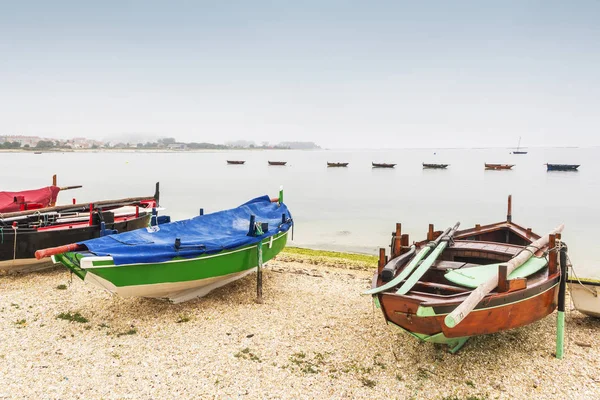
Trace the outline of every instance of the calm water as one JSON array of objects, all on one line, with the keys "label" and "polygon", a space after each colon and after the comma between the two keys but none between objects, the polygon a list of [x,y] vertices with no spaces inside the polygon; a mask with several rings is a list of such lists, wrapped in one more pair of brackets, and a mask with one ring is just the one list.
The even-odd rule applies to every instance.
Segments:
[{"label": "calm water", "polygon": [[[387,246],[396,222],[403,223],[403,232],[411,234],[411,240],[424,238],[429,223],[434,223],[437,229],[444,229],[459,220],[463,228],[505,220],[508,194],[513,194],[513,221],[542,234],[561,223],[566,225],[563,237],[569,246],[571,258],[579,274],[600,278],[600,255],[594,242],[595,228],[600,226],[600,148],[544,149],[529,149],[528,155],[512,155],[505,149],[408,150],[360,151],[237,151],[146,153],[126,152],[74,153],[0,153],[4,167],[0,172],[0,190],[18,190],[36,188],[50,184],[52,174],[58,174],[59,185],[85,185],[82,189],[60,193],[58,203],[69,203],[74,196],[78,202],[152,194],[157,181],[161,182],[161,204],[175,220],[196,216],[200,207],[210,212],[233,207],[264,193],[275,197],[281,184],[285,189],[285,200],[292,212],[296,223],[293,245],[317,248],[374,253],[378,247]],[[579,172],[546,172],[545,162],[582,164]],[[484,162],[517,164],[512,171],[485,171]],[[448,170],[422,170],[421,162],[450,163]],[[371,169],[371,161],[397,163],[396,169]],[[349,168],[326,168],[326,161],[350,162]],[[287,167],[268,167],[267,160],[288,160]],[[226,159],[244,159],[247,163],[241,166],[227,165]]]}]

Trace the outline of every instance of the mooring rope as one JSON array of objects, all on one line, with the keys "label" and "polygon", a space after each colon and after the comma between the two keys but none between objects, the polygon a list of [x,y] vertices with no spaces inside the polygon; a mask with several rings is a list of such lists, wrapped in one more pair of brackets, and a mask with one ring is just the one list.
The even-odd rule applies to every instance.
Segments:
[{"label": "mooring rope", "polygon": [[[568,254],[567,255],[567,265],[570,269],[572,273],[575,277],[577,281],[583,288],[591,293],[594,297],[598,297],[598,293],[596,291],[589,288],[584,284],[581,282],[576,273],[572,263]],[[569,291],[571,295],[571,302],[572,300],[572,292],[569,284]]]}]

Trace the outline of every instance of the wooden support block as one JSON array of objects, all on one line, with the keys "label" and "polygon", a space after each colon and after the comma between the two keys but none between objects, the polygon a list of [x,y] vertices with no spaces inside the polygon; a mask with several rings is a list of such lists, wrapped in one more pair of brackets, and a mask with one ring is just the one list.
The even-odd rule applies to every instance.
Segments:
[{"label": "wooden support block", "polygon": [[391,257],[392,259],[400,255],[401,253],[401,225],[400,223],[396,223],[396,229],[394,234],[394,238]]},{"label": "wooden support block", "polygon": [[378,269],[378,273],[379,275],[385,266],[386,262],[385,248],[380,248],[379,251]]},{"label": "wooden support block", "polygon": [[400,254],[402,254],[408,251],[409,241],[409,235],[407,234],[402,234],[401,237],[401,247]]},{"label": "wooden support block", "polygon": [[508,282],[507,265],[503,264],[501,264],[500,266],[499,264],[498,275],[498,291],[501,292],[506,292],[508,289]]},{"label": "wooden support block", "polygon": [[531,237],[532,233],[532,228],[527,228],[527,229],[526,233],[527,237]]},{"label": "wooden support block", "polygon": [[557,263],[557,253],[558,253],[555,248],[556,244],[556,236],[554,235],[550,235],[549,238],[548,248],[549,250],[548,256],[549,260],[548,266],[550,275],[556,274],[558,270]]},{"label": "wooden support block", "polygon": [[511,292],[524,289],[527,287],[527,278],[522,278],[508,279],[507,272],[507,265],[502,264],[499,265],[498,280],[498,292],[501,293]]},{"label": "wooden support block", "polygon": [[429,224],[428,232],[427,236],[427,240],[430,241],[434,240],[433,237],[434,230],[434,226],[433,224]]},{"label": "wooden support block", "polygon": [[478,230],[482,227],[481,226],[480,224],[476,224],[475,227],[476,230]]}]

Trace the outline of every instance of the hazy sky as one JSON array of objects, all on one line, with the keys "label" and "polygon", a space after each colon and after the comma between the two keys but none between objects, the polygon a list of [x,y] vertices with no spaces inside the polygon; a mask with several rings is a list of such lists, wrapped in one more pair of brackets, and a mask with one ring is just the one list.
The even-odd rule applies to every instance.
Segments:
[{"label": "hazy sky", "polygon": [[514,146],[521,135],[523,145],[600,145],[600,1],[592,1],[286,1],[2,1],[0,8],[0,133],[63,137],[84,136],[101,139],[125,133],[145,133],[188,141],[222,142],[239,138],[260,141],[308,140],[329,147],[395,147]]}]

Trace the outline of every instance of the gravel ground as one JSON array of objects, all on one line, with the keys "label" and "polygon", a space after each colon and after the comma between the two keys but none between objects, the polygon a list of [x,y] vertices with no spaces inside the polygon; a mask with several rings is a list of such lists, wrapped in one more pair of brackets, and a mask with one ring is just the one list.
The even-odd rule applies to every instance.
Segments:
[{"label": "gravel ground", "polygon": [[[600,322],[573,311],[567,313],[567,334],[565,359],[555,360],[555,316],[513,331],[471,339],[457,355],[448,354],[444,348],[424,343],[386,326],[382,317],[369,298],[359,294],[370,285],[372,269],[366,270],[360,264],[298,256],[280,255],[264,272],[264,304],[255,303],[255,275],[250,276],[211,293],[207,297],[176,305],[155,300],[118,298],[85,284],[62,269],[25,275],[0,277],[0,398],[59,399],[81,398],[94,399],[248,398],[253,399],[275,398],[306,399],[323,398],[450,399],[600,399]],[[64,318],[80,319],[81,323],[58,318],[61,313]]]}]

